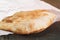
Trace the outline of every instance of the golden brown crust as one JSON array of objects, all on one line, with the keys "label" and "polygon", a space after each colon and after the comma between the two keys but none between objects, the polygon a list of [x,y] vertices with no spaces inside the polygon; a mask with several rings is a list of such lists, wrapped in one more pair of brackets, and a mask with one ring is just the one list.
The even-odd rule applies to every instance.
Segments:
[{"label": "golden brown crust", "polygon": [[18,34],[28,34],[38,32],[40,32],[44,30],[52,24],[55,18],[55,16],[52,12],[51,14],[48,10],[36,10],[32,11],[26,11],[16,12],[15,14],[4,19],[0,22],[0,29],[4,30],[8,30]]},{"label": "golden brown crust", "polygon": [[28,11],[16,12],[17,13],[12,16],[10,16],[2,20],[2,21],[11,22],[19,18],[23,19],[27,18],[25,19],[35,19],[39,17],[40,15],[40,17],[49,15],[47,14],[42,14],[42,12],[49,12],[46,10],[36,10],[32,11]]}]

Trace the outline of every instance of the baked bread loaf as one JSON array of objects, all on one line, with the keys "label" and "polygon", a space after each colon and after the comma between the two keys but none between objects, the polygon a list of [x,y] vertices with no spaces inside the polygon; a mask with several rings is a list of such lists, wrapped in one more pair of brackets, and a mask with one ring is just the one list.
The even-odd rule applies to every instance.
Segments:
[{"label": "baked bread loaf", "polygon": [[52,13],[47,10],[35,10],[31,11],[25,11],[17,12],[13,15],[5,18],[0,22],[0,30],[6,30],[10,31],[14,33],[21,34],[29,34],[43,31],[44,30],[52,24],[56,16],[54,16],[56,15]]}]

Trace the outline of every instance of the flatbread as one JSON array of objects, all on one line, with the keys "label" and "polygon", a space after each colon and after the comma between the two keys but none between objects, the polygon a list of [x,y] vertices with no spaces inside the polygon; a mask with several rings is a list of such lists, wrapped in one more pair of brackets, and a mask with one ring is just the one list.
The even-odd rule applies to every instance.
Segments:
[{"label": "flatbread", "polygon": [[0,29],[2,30],[6,30],[10,31],[14,33],[21,34],[29,34],[43,31],[44,30],[50,26],[53,22],[56,16],[56,15],[52,13],[47,10],[33,10],[31,11],[23,11],[17,12],[13,15],[5,18],[0,22]]}]

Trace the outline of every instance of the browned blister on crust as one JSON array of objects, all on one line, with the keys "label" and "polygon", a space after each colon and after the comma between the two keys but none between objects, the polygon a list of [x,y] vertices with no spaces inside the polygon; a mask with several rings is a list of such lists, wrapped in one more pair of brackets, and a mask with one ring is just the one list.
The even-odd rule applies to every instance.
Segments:
[{"label": "browned blister on crust", "polygon": [[26,11],[16,12],[14,15],[7,17],[0,22],[0,29],[2,30],[6,30],[14,32],[12,33],[23,34],[29,34],[43,31],[44,30],[52,24],[56,16],[54,15],[56,14],[51,13],[47,10],[34,10],[32,11]]}]

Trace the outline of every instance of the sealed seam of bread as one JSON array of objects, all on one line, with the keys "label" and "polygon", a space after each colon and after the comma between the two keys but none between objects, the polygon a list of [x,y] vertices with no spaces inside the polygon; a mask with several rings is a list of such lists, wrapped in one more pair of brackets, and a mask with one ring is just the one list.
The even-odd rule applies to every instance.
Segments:
[{"label": "sealed seam of bread", "polygon": [[14,32],[12,33],[23,34],[29,34],[37,32],[40,32],[44,30],[52,24],[56,16],[54,16],[56,15],[52,13],[47,10],[34,10],[30,11],[26,11],[16,12],[14,15],[7,17],[0,22],[0,29],[2,30],[6,30]]}]

